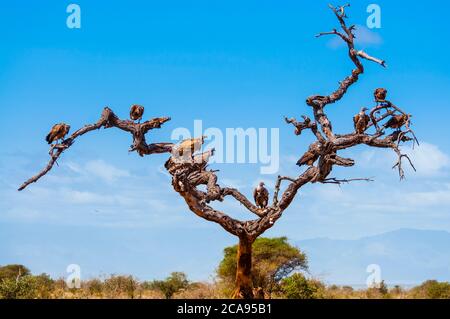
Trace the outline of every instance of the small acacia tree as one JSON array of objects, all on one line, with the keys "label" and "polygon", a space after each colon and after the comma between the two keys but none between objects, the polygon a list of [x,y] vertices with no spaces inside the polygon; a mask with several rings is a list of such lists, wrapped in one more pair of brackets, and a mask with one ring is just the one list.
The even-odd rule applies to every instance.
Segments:
[{"label": "small acacia tree", "polygon": [[[270,238],[259,237],[253,244],[252,249],[252,263],[254,266],[252,269],[252,283],[255,288],[261,289],[269,297],[274,289],[278,288],[279,282],[295,270],[300,270],[307,271],[308,267],[307,260],[307,256],[296,247],[289,244],[286,237]],[[220,279],[228,285],[234,281],[237,267],[237,257],[238,245],[224,248],[224,256],[218,267],[217,272]]]},{"label": "small acacia tree", "polygon": [[[72,145],[76,138],[96,129],[114,127],[130,133],[133,137],[133,143],[130,151],[135,151],[141,156],[159,153],[173,153],[164,166],[172,176],[172,187],[185,201],[191,211],[205,220],[217,223],[224,229],[238,238],[238,243],[235,290],[233,294],[233,298],[253,298],[252,283],[252,245],[256,239],[275,224],[292,202],[300,188],[310,183],[331,183],[338,184],[352,181],[370,179],[341,179],[330,177],[334,166],[350,167],[355,164],[353,159],[340,157],[337,152],[359,145],[366,145],[372,147],[391,149],[398,155],[398,161],[394,166],[399,170],[400,179],[404,177],[402,159],[406,158],[414,169],[411,162],[406,154],[401,153],[400,144],[411,141],[417,141],[410,127],[409,116],[390,101],[385,100],[380,104],[376,104],[370,111],[370,120],[362,131],[338,134],[333,131],[332,124],[325,111],[327,106],[341,100],[351,86],[358,81],[359,77],[364,71],[362,60],[372,61],[385,67],[385,61],[372,57],[365,52],[355,48],[354,37],[355,26],[347,26],[345,10],[348,5],[338,7],[330,6],[342,29],[318,34],[317,38],[328,34],[338,36],[348,46],[348,56],[355,66],[350,75],[342,80],[336,90],[328,95],[311,95],[306,100],[306,104],[311,107],[314,121],[303,114],[303,121],[297,121],[294,117],[285,121],[295,127],[295,134],[299,135],[305,130],[310,130],[316,139],[302,157],[308,157],[308,168],[296,177],[278,176],[275,186],[272,203],[264,208],[259,208],[236,188],[220,187],[216,171],[208,170],[208,161],[213,154],[213,150],[180,158],[173,150],[178,149],[171,143],[159,143],[147,144],[145,137],[150,130],[158,128],[171,118],[157,118],[141,123],[136,123],[129,120],[121,120],[107,106],[103,111],[98,123],[88,125],[76,131],[69,137],[61,142],[51,146],[49,163],[43,170],[20,186],[19,191],[35,182],[50,171],[62,153]],[[225,213],[214,208],[211,204],[231,197],[244,206],[256,218],[245,221],[234,219]],[[387,134],[386,126],[381,122],[395,115],[404,115],[408,120],[391,134]],[[281,188],[283,182],[288,183],[279,197]]]}]

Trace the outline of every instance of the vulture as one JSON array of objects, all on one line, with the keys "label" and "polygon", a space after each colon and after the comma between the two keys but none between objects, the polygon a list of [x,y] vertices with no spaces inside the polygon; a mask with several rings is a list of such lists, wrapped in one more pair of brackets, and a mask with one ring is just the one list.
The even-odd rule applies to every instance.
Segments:
[{"label": "vulture", "polygon": [[140,121],[142,118],[144,111],[144,107],[140,105],[132,105],[130,111],[130,119],[134,121]]},{"label": "vulture", "polygon": [[374,97],[376,102],[379,103],[384,102],[386,101],[387,91],[386,89],[382,88],[377,88],[374,92]]},{"label": "vulture", "polygon": [[261,208],[266,208],[268,204],[269,194],[268,190],[264,187],[264,182],[260,182],[258,186],[255,189],[253,194],[256,205]]},{"label": "vulture", "polygon": [[306,151],[302,157],[298,160],[296,164],[299,166],[306,165],[312,166],[317,159],[319,158],[321,149],[321,145],[319,142],[315,142],[309,146],[308,151]]},{"label": "vulture", "polygon": [[408,122],[411,116],[412,115],[401,114],[400,115],[396,115],[391,117],[387,123],[383,126],[386,128],[399,129]]},{"label": "vulture", "polygon": [[356,114],[353,118],[354,125],[356,133],[361,134],[363,134],[367,127],[370,121],[370,117],[365,113],[368,109],[364,107],[363,107],[358,114]]},{"label": "vulture", "polygon": [[192,155],[196,152],[200,150],[207,136],[200,136],[202,137],[183,140],[175,149],[177,155],[182,156],[184,155],[182,154],[189,153],[187,154]]},{"label": "vulture", "polygon": [[68,134],[70,130],[70,126],[64,123],[60,123],[54,125],[46,137],[46,141],[50,144],[60,139],[62,140]]},{"label": "vulture", "polygon": [[199,165],[202,169],[206,168],[211,157],[214,156],[215,150],[214,148],[211,149],[203,153],[195,155],[194,158],[194,163]]}]

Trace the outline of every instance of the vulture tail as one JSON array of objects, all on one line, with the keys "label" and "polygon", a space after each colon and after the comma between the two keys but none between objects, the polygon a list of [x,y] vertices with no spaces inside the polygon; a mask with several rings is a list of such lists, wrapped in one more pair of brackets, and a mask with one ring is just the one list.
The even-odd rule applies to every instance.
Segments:
[{"label": "vulture tail", "polygon": [[51,144],[52,142],[52,135],[50,132],[46,137],[46,142],[47,140],[48,144]]}]

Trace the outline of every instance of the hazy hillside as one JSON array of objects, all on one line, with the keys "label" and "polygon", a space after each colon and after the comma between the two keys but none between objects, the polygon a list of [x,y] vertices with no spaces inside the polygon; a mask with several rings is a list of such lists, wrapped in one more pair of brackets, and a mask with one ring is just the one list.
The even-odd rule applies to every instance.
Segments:
[{"label": "hazy hillside", "polygon": [[366,271],[367,266],[371,264],[378,264],[381,268],[381,276],[389,285],[400,284],[404,285],[417,284],[428,279],[435,279],[445,281],[450,281],[450,233],[443,231],[436,231],[405,229],[395,231],[356,240],[337,240],[322,238],[299,241],[296,244],[307,253],[310,263],[310,268],[313,275],[322,279],[328,283],[343,284],[356,286],[365,284],[369,275]]}]

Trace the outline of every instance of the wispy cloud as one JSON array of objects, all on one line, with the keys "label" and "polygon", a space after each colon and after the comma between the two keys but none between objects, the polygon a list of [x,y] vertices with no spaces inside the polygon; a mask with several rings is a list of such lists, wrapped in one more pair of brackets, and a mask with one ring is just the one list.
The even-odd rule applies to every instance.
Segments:
[{"label": "wispy cloud", "polygon": [[422,176],[435,176],[440,173],[441,173],[443,169],[448,168],[450,163],[450,159],[448,155],[441,151],[439,147],[435,145],[424,142],[422,142],[419,147],[411,148],[405,150],[413,160],[418,174]]},{"label": "wispy cloud", "polygon": [[[425,142],[421,142],[420,146],[410,147],[403,147],[402,151],[410,157],[417,171],[415,172],[413,176],[426,177],[434,177],[445,172],[446,169],[450,167],[450,157],[445,153],[436,145]],[[369,149],[355,155],[355,158],[359,166],[381,169],[390,169],[396,160],[396,155],[392,152],[384,150]],[[406,167],[409,165],[405,162],[404,166]]]},{"label": "wispy cloud", "polygon": [[80,175],[85,176],[92,176],[97,177],[107,182],[113,182],[120,178],[125,177],[129,177],[131,176],[129,172],[123,169],[118,168],[108,163],[103,160],[99,159],[90,161],[83,165],[71,162],[65,165],[72,171]]},{"label": "wispy cloud", "polygon": [[[355,42],[357,46],[361,47],[373,46],[377,46],[383,43],[383,40],[380,34],[369,29],[365,26],[361,25],[357,25],[355,33]],[[346,45],[339,36],[331,36],[328,42],[328,46],[334,49],[346,46]]]}]

